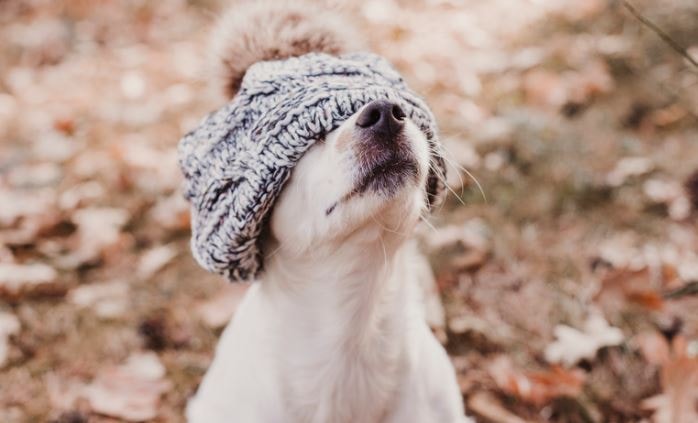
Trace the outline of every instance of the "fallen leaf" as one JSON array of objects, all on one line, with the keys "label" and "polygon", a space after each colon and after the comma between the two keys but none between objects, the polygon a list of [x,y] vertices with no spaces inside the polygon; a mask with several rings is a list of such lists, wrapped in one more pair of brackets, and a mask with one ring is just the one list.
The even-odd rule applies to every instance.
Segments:
[{"label": "fallen leaf", "polygon": [[689,217],[691,212],[691,202],[679,183],[674,181],[667,181],[656,179],[649,179],[643,186],[644,193],[652,202],[665,205],[671,218],[678,221],[683,220]]},{"label": "fallen leaf", "polygon": [[658,366],[663,364],[669,361],[671,353],[669,344],[666,339],[661,333],[654,331],[640,334],[634,339],[634,343],[637,344],[642,354],[649,363]]},{"label": "fallen leaf", "polygon": [[31,165],[17,166],[8,174],[7,180],[12,186],[22,188],[33,188],[50,186],[57,184],[62,176],[62,171],[61,167],[53,163],[40,163]]},{"label": "fallen leaf", "polygon": [[0,189],[0,224],[4,227],[9,227],[21,218],[25,218],[42,214],[54,207],[55,197],[55,193],[45,190],[34,192],[11,191]]},{"label": "fallen leaf", "polygon": [[149,214],[152,220],[166,229],[173,230],[187,230],[190,226],[190,217],[189,204],[179,192],[157,202],[154,207],[150,210]]},{"label": "fallen leaf", "polygon": [[60,222],[61,218],[55,206],[55,193],[50,189],[26,191],[7,191],[0,188],[0,244],[11,245],[25,245],[34,244],[41,233],[45,232]]},{"label": "fallen leaf", "polygon": [[654,411],[653,419],[657,423],[694,423],[698,421],[698,382],[698,357],[687,355],[686,342],[681,336],[674,338],[672,355],[662,368],[660,377],[663,392],[656,396],[643,400],[642,407]]},{"label": "fallen leaf", "polygon": [[65,191],[60,195],[58,203],[60,208],[64,210],[71,210],[81,206],[85,206],[87,202],[101,198],[107,193],[103,185],[96,181],[90,181],[82,184],[76,185]]},{"label": "fallen leaf", "polygon": [[632,271],[640,271],[646,268],[646,261],[637,247],[634,237],[624,233],[604,241],[600,246],[598,255],[600,259],[609,264],[615,269],[626,269]]},{"label": "fallen leaf", "polygon": [[609,346],[616,346],[623,342],[624,338],[622,331],[620,329],[610,326],[602,315],[598,312],[592,312],[588,317],[584,325],[584,329],[580,330],[566,325],[557,325],[554,330],[556,340],[545,348],[544,354],[547,361],[551,363],[561,363],[567,366],[571,366],[584,359],[593,359],[599,349]]},{"label": "fallen leaf", "polygon": [[491,421],[502,423],[526,423],[527,421],[513,414],[504,408],[495,396],[485,391],[479,391],[468,398],[467,405],[467,409]]},{"label": "fallen leaf", "polygon": [[99,317],[106,318],[114,318],[122,315],[128,308],[128,297],[129,287],[124,281],[112,281],[79,286],[71,291],[68,298],[71,303],[83,308],[91,308]]},{"label": "fallen leaf", "polygon": [[52,372],[45,376],[44,381],[50,404],[55,409],[65,411],[73,409],[82,396],[85,385],[81,381],[70,378],[63,378]]},{"label": "fallen leaf", "polygon": [[156,246],[146,251],[142,254],[138,265],[137,274],[141,279],[148,279],[155,275],[156,273],[166,265],[177,255],[177,251],[173,244],[168,245]]},{"label": "fallen leaf", "polygon": [[676,199],[669,204],[668,214],[673,220],[680,221],[684,220],[690,217],[691,211],[691,201],[685,196],[681,196]]},{"label": "fallen leaf", "polygon": [[615,86],[607,65],[603,61],[597,60],[585,66],[580,70],[566,74],[565,80],[567,87],[569,101],[579,104],[587,103],[592,97],[610,92]]},{"label": "fallen leaf", "polygon": [[559,107],[566,103],[568,99],[568,93],[562,76],[558,73],[542,69],[533,69],[525,74],[523,78],[523,88],[527,101],[531,104],[539,106]]},{"label": "fallen leaf", "polygon": [[13,314],[0,311],[0,368],[2,368],[6,363],[9,351],[9,336],[19,333],[21,325],[19,319]]},{"label": "fallen leaf", "polygon": [[664,300],[661,294],[655,291],[649,290],[644,291],[636,290],[634,291],[626,292],[626,297],[630,302],[638,304],[648,309],[653,310],[661,310],[664,306]]},{"label": "fallen leaf", "polygon": [[659,266],[657,270],[657,276],[653,277],[654,273],[645,266],[640,270],[634,271],[626,269],[612,269],[604,273],[601,279],[601,288],[595,298],[607,309],[615,307],[619,305],[627,306],[627,303],[637,304],[650,310],[660,310],[664,308],[665,303],[658,285],[655,279],[663,277],[666,266]]},{"label": "fallen leaf", "polygon": [[147,352],[132,354],[125,364],[107,368],[98,373],[94,381],[86,387],[83,393],[93,411],[99,413],[133,422],[152,420],[158,415],[160,396],[171,388],[171,383],[165,379],[165,369],[156,354]]},{"label": "fallen leaf", "polygon": [[679,121],[688,115],[687,111],[684,108],[677,104],[673,104],[665,108],[657,110],[652,113],[651,118],[653,122],[656,126],[663,127],[671,125]]},{"label": "fallen leaf", "polygon": [[491,241],[492,235],[489,226],[482,219],[476,218],[459,225],[449,225],[441,227],[434,231],[430,231],[424,236],[426,245],[429,250],[433,252],[456,247],[469,248],[484,252],[488,252],[491,247]]},{"label": "fallen leaf", "polygon": [[53,295],[63,294],[66,287],[59,283],[57,271],[52,267],[41,263],[28,264],[0,263],[0,298],[12,300],[16,300],[24,296]]},{"label": "fallen leaf", "polygon": [[220,328],[228,323],[242,300],[249,286],[244,284],[228,284],[221,289],[213,298],[200,304],[197,308],[198,314],[203,322],[208,326],[214,328]]},{"label": "fallen leaf", "polygon": [[77,226],[77,232],[74,236],[75,248],[68,254],[56,260],[58,266],[65,269],[75,269],[84,264],[99,260],[108,248],[118,244],[121,238],[121,230],[131,217],[126,209],[91,207],[75,211],[72,216],[72,220]]},{"label": "fallen leaf", "polygon": [[575,397],[580,394],[585,380],[585,374],[580,369],[568,370],[555,366],[545,371],[525,372],[515,369],[509,357],[501,355],[494,359],[487,368],[498,387],[507,393],[521,400],[540,406],[544,405],[556,398],[563,396]]},{"label": "fallen leaf", "polygon": [[633,177],[637,177],[648,173],[654,169],[654,164],[648,157],[626,157],[618,161],[613,169],[608,174],[606,178],[608,185],[615,187],[621,186],[629,179]]},{"label": "fallen leaf", "polygon": [[684,187],[691,203],[694,209],[698,210],[698,170],[696,170],[686,179],[684,183]]},{"label": "fallen leaf", "polygon": [[654,179],[648,179],[643,185],[643,191],[650,201],[656,203],[667,204],[684,194],[681,185],[676,181],[653,178]]}]

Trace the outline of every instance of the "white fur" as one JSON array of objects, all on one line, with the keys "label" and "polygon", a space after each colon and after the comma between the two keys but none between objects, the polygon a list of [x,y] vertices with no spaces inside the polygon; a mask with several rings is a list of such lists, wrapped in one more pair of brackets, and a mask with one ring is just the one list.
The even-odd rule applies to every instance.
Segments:
[{"label": "white fur", "polygon": [[425,207],[425,186],[429,157],[426,139],[409,121],[406,129],[414,155],[419,163],[419,181],[408,181],[392,197],[368,192],[339,203],[328,216],[327,209],[354,188],[355,156],[352,118],[306,153],[278,201],[270,221],[273,240],[268,247],[264,276],[252,286],[220,340],[214,361],[186,412],[192,423],[353,422],[442,422],[467,422],[453,368],[446,353],[425,323],[418,269],[420,259],[410,236]]}]

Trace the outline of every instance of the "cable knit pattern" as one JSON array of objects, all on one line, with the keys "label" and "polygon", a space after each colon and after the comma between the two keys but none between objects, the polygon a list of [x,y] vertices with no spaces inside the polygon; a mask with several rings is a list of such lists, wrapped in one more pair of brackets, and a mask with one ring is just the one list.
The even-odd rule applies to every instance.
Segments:
[{"label": "cable knit pattern", "polygon": [[[272,207],[296,163],[316,140],[321,139],[369,102],[380,99],[390,100],[399,104],[411,120],[422,129],[435,152],[439,151],[434,117],[424,101],[407,88],[402,78],[387,61],[376,55],[365,53],[345,55],[338,57],[315,53],[277,61],[258,62],[247,70],[238,93],[231,102],[206,117],[196,129],[184,136],[179,145],[179,163],[185,177],[184,194],[191,204],[192,234],[191,245],[194,257],[202,267],[225,276],[231,281],[253,280],[262,269],[262,255],[259,244],[260,234]],[[433,152],[431,170],[427,184],[428,199],[431,208],[440,201],[444,187],[436,172],[443,178],[445,171],[442,156]]]}]

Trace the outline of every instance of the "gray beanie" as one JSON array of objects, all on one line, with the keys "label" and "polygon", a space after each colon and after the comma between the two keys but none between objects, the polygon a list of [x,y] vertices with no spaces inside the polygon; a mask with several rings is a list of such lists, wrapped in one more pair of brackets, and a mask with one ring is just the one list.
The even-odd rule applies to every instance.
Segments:
[{"label": "gray beanie", "polygon": [[431,144],[432,162],[426,189],[430,208],[438,203],[444,188],[442,181],[445,170],[437,142],[435,121],[424,101],[408,89],[401,77],[386,60],[374,54],[362,53],[333,56],[320,53],[311,53],[282,60],[258,62],[248,68],[237,94],[227,105],[207,116],[196,129],[184,136],[179,145],[179,162],[185,178],[184,192],[191,205],[192,236],[191,245],[194,257],[207,270],[225,275],[230,281],[254,280],[263,266],[260,248],[260,235],[274,203],[297,162],[316,140],[321,139],[369,102],[381,99],[396,102],[422,131]]}]

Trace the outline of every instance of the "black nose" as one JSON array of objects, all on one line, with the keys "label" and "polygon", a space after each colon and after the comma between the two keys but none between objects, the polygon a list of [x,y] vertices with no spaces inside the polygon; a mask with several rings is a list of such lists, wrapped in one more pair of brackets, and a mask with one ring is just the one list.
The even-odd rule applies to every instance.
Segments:
[{"label": "black nose", "polygon": [[397,104],[384,100],[375,100],[364,107],[363,111],[359,115],[356,121],[356,125],[362,128],[370,129],[373,131],[387,135],[393,135],[398,133],[404,126],[405,113]]}]

